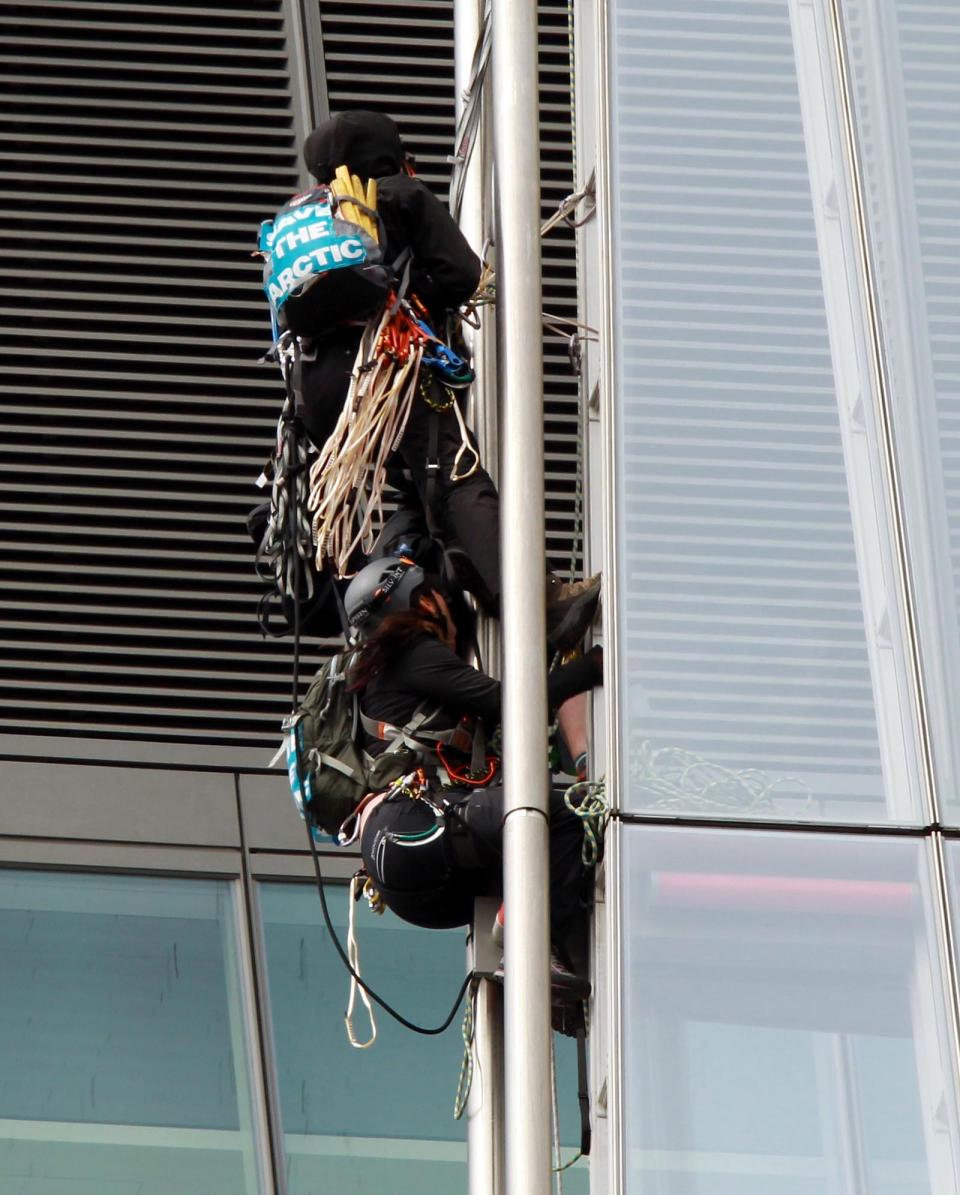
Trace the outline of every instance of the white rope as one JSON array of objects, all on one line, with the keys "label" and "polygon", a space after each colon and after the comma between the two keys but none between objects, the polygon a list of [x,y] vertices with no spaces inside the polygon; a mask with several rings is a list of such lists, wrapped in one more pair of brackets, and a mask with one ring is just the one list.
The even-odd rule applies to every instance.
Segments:
[{"label": "white rope", "polygon": [[[466,479],[475,474],[480,466],[480,458],[478,453],[471,443],[468,430],[458,403],[454,398],[452,405],[457,420],[461,435],[461,444],[455,457],[450,476],[450,482],[459,482]],[[463,456],[469,452],[473,458],[473,465],[463,473],[459,472]]]},{"label": "white rope", "polygon": [[375,355],[378,341],[390,318],[386,313],[377,324],[368,326],[361,341],[347,397],[335,427],[310,470],[309,510],[313,512],[312,529],[318,565],[331,558],[339,575],[347,574],[350,557],[358,546],[368,555],[375,538],[374,525],[382,510],[387,461],[402,439],[413,403],[423,349],[420,345],[412,347],[405,363],[397,363],[385,355]]},{"label": "white rope", "polygon": [[[350,965],[356,974],[351,976],[348,1003],[344,1018],[347,1035],[351,1046],[357,1049],[365,1049],[373,1045],[378,1034],[371,1002],[365,990],[358,984],[356,976],[360,975],[359,945],[356,937],[355,912],[359,896],[358,885],[365,877],[354,875],[348,891],[349,908],[347,948]],[[353,1026],[353,1016],[357,992],[366,1010],[370,1025],[370,1037],[362,1043],[356,1037]]]}]

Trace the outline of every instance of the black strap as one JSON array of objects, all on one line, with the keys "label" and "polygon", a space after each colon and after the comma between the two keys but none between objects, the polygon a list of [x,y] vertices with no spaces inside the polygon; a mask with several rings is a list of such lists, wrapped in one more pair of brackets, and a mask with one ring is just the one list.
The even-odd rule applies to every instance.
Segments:
[{"label": "black strap", "polygon": [[331,587],[334,592],[338,615],[345,641],[349,643],[353,629],[350,624],[346,611],[344,601],[338,585],[335,578],[331,578]]},{"label": "black strap", "polygon": [[582,1156],[589,1156],[591,1145],[590,1111],[586,1048],[586,1029],[583,1017],[576,1032],[578,1077],[578,1099],[580,1115],[580,1152]]}]

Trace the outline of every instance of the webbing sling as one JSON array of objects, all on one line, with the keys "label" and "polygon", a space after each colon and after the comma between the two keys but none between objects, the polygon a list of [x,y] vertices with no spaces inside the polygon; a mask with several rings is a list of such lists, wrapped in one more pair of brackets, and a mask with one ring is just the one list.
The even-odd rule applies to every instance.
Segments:
[{"label": "webbing sling", "polygon": [[452,746],[465,753],[472,751],[475,735],[461,725],[445,730],[430,730],[423,725],[441,711],[438,705],[431,709],[424,703],[418,707],[410,721],[402,727],[386,722],[373,719],[360,712],[360,722],[366,732],[376,739],[388,742],[387,752],[401,743],[415,750],[436,743]]}]

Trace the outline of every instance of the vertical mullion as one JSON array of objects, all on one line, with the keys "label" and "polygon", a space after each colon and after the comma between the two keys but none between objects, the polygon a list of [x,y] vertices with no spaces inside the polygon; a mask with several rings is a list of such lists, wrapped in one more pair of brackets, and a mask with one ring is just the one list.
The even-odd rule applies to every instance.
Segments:
[{"label": "vertical mullion", "polygon": [[849,59],[838,0],[825,0],[840,110],[838,114],[844,142],[853,223],[865,305],[866,337],[877,400],[875,410],[878,419],[886,482],[889,488],[889,511],[893,526],[893,556],[901,593],[906,644],[913,682],[912,692],[923,783],[929,818],[932,824],[940,823],[940,803],[936,785],[917,624],[917,608],[907,549],[907,536],[900,480],[893,440],[890,383],[883,350],[876,276],[869,238],[862,165],[856,136]]},{"label": "vertical mullion", "polygon": [[935,914],[938,944],[948,988],[948,1010],[954,1066],[952,1072],[954,1091],[953,1114],[948,1123],[955,1124],[960,1110],[960,969],[958,965],[956,939],[949,894],[943,835],[937,830],[930,836],[930,852],[935,890]]},{"label": "vertical mullion", "polygon": [[239,774],[235,773],[234,780],[240,838],[241,868],[238,890],[237,931],[240,942],[239,956],[242,967],[242,980],[250,1011],[248,1032],[254,1079],[253,1088],[261,1131],[260,1135],[269,1155],[264,1161],[269,1166],[270,1192],[274,1195],[286,1195],[286,1160],[279,1100],[279,1090],[269,1007],[269,992],[261,918],[250,863],[249,848],[245,833]]}]

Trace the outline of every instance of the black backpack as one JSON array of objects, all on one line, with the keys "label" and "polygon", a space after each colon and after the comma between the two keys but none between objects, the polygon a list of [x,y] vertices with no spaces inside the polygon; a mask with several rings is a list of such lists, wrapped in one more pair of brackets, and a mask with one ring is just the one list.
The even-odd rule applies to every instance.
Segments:
[{"label": "black backpack", "polygon": [[[414,770],[438,744],[450,744],[461,750],[470,750],[476,741],[483,747],[482,735],[476,740],[473,729],[463,724],[442,731],[429,728],[440,708],[423,701],[403,728],[374,722],[360,712],[358,694],[347,689],[347,676],[355,652],[345,651],[334,656],[321,667],[296,711],[284,720],[286,761],[292,796],[300,813],[309,824],[335,837],[343,823],[367,793],[383,791],[394,780]],[[388,745],[384,752],[374,757],[362,747],[361,729],[384,739]]]},{"label": "black backpack", "polygon": [[382,755],[373,758],[361,745],[361,718],[357,694],[347,691],[347,674],[354,652],[348,651],[333,656],[318,672],[297,710],[282,722],[286,738],[286,756],[291,792],[300,814],[309,824],[335,836],[341,825],[366,793],[383,789],[393,780],[415,768],[419,753],[402,740],[391,744]]}]

